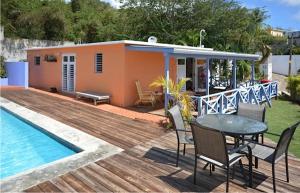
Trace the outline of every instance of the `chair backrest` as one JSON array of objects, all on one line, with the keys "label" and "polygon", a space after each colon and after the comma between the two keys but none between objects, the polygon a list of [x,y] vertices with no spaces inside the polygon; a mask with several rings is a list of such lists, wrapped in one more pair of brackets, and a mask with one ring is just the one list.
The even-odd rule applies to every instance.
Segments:
[{"label": "chair backrest", "polygon": [[185,130],[186,130],[184,122],[180,109],[179,105],[175,105],[170,109],[168,111],[170,115],[170,119],[172,123],[175,128],[178,140],[179,140],[180,143],[182,138],[183,139],[186,135]]},{"label": "chair backrest", "polygon": [[197,155],[201,155],[219,162],[225,165],[228,165],[228,156],[225,136],[220,131],[213,129],[204,127],[195,122],[194,121],[191,125],[193,136],[195,147],[195,152]]},{"label": "chair backrest", "polygon": [[142,98],[143,94],[143,93],[139,80],[138,80],[136,81],[135,81],[137,89],[138,94],[140,99]]},{"label": "chair backrest", "polygon": [[242,116],[259,121],[264,122],[265,122],[265,116],[266,108],[263,106],[254,104],[244,103],[239,103],[238,106],[237,115]]},{"label": "chair backrest", "polygon": [[288,128],[283,131],[277,144],[274,155],[274,161],[283,155],[283,154],[288,152],[289,145],[291,141],[295,131],[298,126],[299,126],[300,122],[300,121]]}]

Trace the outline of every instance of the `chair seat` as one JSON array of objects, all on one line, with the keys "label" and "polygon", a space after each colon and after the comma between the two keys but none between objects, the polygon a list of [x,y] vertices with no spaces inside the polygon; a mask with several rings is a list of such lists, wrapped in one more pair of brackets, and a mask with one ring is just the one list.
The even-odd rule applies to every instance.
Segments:
[{"label": "chair seat", "polygon": [[[275,151],[275,149],[271,147],[261,144],[252,143],[248,143],[248,144],[251,148],[252,152],[252,156],[256,157],[262,160],[266,161],[270,163],[272,162]],[[246,148],[242,150],[245,152],[248,153],[248,149]]]},{"label": "chair seat", "polygon": [[[233,153],[228,155],[229,161],[229,166],[233,165],[234,164],[241,159],[244,155],[244,154],[237,153]],[[226,165],[213,159],[207,157],[202,155],[198,155],[198,159],[199,158],[205,161],[220,167],[224,168],[228,167]]]}]

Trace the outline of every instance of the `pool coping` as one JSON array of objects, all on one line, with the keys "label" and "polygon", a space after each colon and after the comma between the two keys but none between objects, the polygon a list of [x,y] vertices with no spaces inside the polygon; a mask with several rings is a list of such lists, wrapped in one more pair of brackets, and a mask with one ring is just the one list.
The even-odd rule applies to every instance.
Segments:
[{"label": "pool coping", "polygon": [[79,168],[90,163],[103,159],[123,151],[124,150],[105,141],[88,134],[58,121],[54,119],[33,111],[7,99],[0,97],[0,106],[25,120],[27,122],[41,128],[52,135],[82,150],[81,152],[75,154],[34,168],[0,180],[1,192],[18,192],[40,183],[51,179],[57,176],[62,175],[68,172]]}]

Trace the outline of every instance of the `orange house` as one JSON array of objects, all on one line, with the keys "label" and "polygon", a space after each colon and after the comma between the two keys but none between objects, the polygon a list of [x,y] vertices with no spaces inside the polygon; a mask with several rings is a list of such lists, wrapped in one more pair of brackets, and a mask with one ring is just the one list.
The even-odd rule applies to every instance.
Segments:
[{"label": "orange house", "polygon": [[[29,86],[47,90],[54,87],[61,92],[73,93],[77,91],[89,91],[107,93],[111,95],[111,104],[124,107],[133,105],[138,98],[135,81],[139,80],[144,90],[149,90],[149,84],[154,80],[160,76],[166,76],[174,80],[177,80],[183,77],[190,77],[193,81],[185,86],[187,90],[198,90],[207,88],[208,82],[203,80],[203,72],[207,72],[204,67],[207,58],[212,54],[219,57],[226,55],[228,57],[242,57],[242,55],[232,53],[218,52],[208,48],[204,48],[145,42],[123,40],[125,41],[118,41],[83,44],[68,46],[63,46],[27,49],[27,57],[29,64]],[[243,57],[252,57],[256,59],[257,55],[243,55]]]}]

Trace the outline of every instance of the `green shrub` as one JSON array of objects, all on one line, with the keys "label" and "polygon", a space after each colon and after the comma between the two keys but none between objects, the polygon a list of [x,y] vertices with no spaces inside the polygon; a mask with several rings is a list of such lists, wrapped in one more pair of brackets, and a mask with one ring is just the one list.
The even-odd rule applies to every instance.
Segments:
[{"label": "green shrub", "polygon": [[6,78],[7,76],[4,63],[5,59],[3,56],[0,56],[0,78]]},{"label": "green shrub", "polygon": [[295,101],[295,100],[299,100],[300,98],[300,75],[296,75],[298,76],[289,76],[288,79],[287,89],[290,93],[291,95],[291,99]]}]

